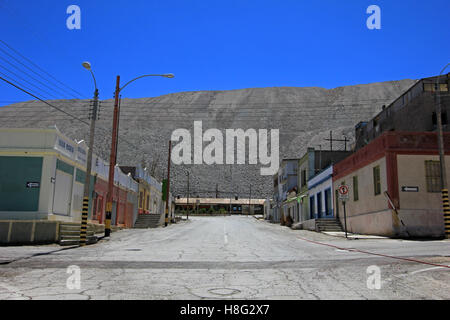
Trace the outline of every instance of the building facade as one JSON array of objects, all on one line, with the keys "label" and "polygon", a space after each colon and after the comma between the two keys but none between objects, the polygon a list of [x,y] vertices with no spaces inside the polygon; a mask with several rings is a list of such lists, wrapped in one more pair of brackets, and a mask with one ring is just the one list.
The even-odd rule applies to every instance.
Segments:
[{"label": "building facade", "polygon": [[450,96],[448,96],[450,79],[450,73],[441,76],[439,80],[437,76],[422,79],[418,81],[389,105],[387,107],[383,106],[382,111],[369,121],[358,123],[355,128],[355,149],[358,150],[385,132],[390,131],[410,131],[414,132],[435,131],[437,127],[436,110],[436,93],[435,86],[437,79],[439,82],[439,92],[441,96],[442,122],[444,131],[450,131],[448,124],[448,117],[450,110]]},{"label": "building facade", "polygon": [[320,172],[308,180],[307,184],[308,186],[308,198],[309,208],[309,219],[334,218],[333,191],[333,183],[332,179],[333,171],[333,166],[331,165]]},{"label": "building facade", "polygon": [[[356,152],[333,166],[333,191],[343,184],[349,185],[350,198],[346,205],[347,226],[348,231],[356,233],[380,235],[392,237],[442,237],[444,233],[444,223],[441,196],[439,161],[437,141],[437,134],[432,132],[399,132],[392,131],[384,133]],[[447,174],[447,181],[450,177],[450,133],[444,133],[444,139]],[[342,224],[344,224],[343,203],[339,201],[335,211]]]},{"label": "building facade", "polygon": [[[51,129],[0,129],[0,219],[39,220],[53,220],[77,222],[81,220],[81,211],[86,168],[87,147],[83,141],[74,141],[65,136],[56,127]],[[117,169],[114,189],[115,207],[115,225],[125,225],[136,205],[137,185],[129,176],[124,174]],[[89,220],[95,220],[100,212],[104,212],[106,197],[107,183],[107,165],[100,159],[94,155],[91,184],[89,215]]]},{"label": "building facade", "polygon": [[[327,184],[325,180],[322,182],[318,189],[314,189],[312,195],[310,192],[310,188],[322,179],[316,179],[317,175],[321,173],[323,169],[329,167],[348,156],[352,152],[346,151],[316,150],[313,148],[308,148],[307,151],[299,161],[298,166],[298,184],[299,188],[298,192],[299,214],[299,222],[302,222],[311,219],[317,215],[319,211],[322,213],[324,209],[329,217],[331,207],[327,209],[323,201],[330,201],[325,197],[328,197],[328,190],[326,195],[321,190],[318,196],[316,192],[323,187],[325,192]],[[326,173],[324,173],[322,177],[326,177]],[[308,182],[313,178],[313,182]],[[317,197],[321,197],[318,202]]]},{"label": "building facade", "polygon": [[279,177],[279,183],[281,191],[280,198],[283,218],[287,219],[289,217],[294,222],[298,221],[299,217],[298,207],[296,199],[297,195],[297,191],[298,179],[297,180],[298,163],[299,159],[283,159],[281,162],[280,169],[281,173]]}]

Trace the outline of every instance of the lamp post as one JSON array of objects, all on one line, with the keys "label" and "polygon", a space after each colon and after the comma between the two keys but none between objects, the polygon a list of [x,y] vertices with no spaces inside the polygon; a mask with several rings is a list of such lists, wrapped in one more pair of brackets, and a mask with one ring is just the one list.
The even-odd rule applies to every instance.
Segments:
[{"label": "lamp post", "polygon": [[187,175],[187,221],[189,218],[189,198],[190,194],[189,183],[189,172],[188,170],[186,171]]},{"label": "lamp post", "polygon": [[174,74],[150,74],[137,77],[129,81],[124,85],[120,88],[120,76],[117,76],[116,81],[115,97],[114,108],[113,121],[112,136],[111,147],[110,160],[108,180],[108,188],[106,209],[105,224],[105,237],[109,237],[111,232],[112,203],[113,196],[114,172],[116,164],[117,144],[118,129],[119,113],[119,95],[122,90],[132,82],[141,78],[153,76],[158,76],[168,78],[174,78]]},{"label": "lamp post", "polygon": [[443,135],[442,120],[441,115],[440,92],[440,80],[443,72],[450,64],[449,62],[441,71],[439,75],[436,79],[435,89],[436,99],[436,112],[438,135],[438,141],[440,164],[441,187],[442,193],[442,197],[444,217],[444,230],[446,238],[450,238],[450,209],[448,193],[447,179],[446,174],[445,157],[445,153]]},{"label": "lamp post", "polygon": [[82,215],[80,233],[80,246],[84,246],[86,243],[87,223],[88,215],[90,192],[90,186],[92,163],[93,147],[94,141],[95,127],[95,123],[97,115],[98,99],[98,90],[95,77],[92,71],[90,62],[82,62],[82,66],[90,72],[92,76],[94,83],[95,88],[94,95],[93,106],[91,118],[89,139],[88,152],[86,166],[86,172],[84,188],[83,197],[82,211]]}]

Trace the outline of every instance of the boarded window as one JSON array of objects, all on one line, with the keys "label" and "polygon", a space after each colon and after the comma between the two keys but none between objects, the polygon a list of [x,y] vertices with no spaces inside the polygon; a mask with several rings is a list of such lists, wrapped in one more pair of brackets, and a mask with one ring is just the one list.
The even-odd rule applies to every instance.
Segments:
[{"label": "boarded window", "polygon": [[86,175],[87,174],[83,171],[77,168],[76,171],[76,181],[83,184],[85,183]]},{"label": "boarded window", "polygon": [[354,201],[358,201],[359,200],[358,185],[358,176],[353,176],[353,199]]},{"label": "boarded window", "polygon": [[57,169],[66,173],[73,175],[74,169],[74,167],[58,159],[57,158],[56,169]]},{"label": "boarded window", "polygon": [[440,192],[441,187],[440,174],[440,161],[435,161],[429,160],[425,162],[426,178],[427,192]]},{"label": "boarded window", "polygon": [[381,192],[381,185],[380,172],[380,168],[381,167],[377,166],[373,168],[373,175],[374,189],[374,193],[375,195],[379,195]]},{"label": "boarded window", "polygon": [[306,177],[306,170],[302,170],[301,173],[301,182],[302,186],[301,184],[302,187],[306,185],[307,184]]}]

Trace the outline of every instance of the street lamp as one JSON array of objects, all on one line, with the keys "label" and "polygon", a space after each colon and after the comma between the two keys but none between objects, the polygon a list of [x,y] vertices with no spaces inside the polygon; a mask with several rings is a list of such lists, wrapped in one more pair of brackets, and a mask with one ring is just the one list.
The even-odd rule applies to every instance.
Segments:
[{"label": "street lamp", "polygon": [[116,80],[115,99],[114,108],[113,123],[112,134],[111,149],[110,158],[108,188],[106,209],[105,224],[105,237],[109,237],[111,230],[112,203],[113,186],[114,178],[114,169],[116,164],[117,144],[118,131],[119,111],[119,93],[127,86],[131,83],[139,79],[146,77],[156,76],[168,78],[174,78],[174,74],[168,73],[170,74],[148,74],[137,77],[129,81],[124,85],[120,88],[120,76],[117,76]]},{"label": "street lamp", "polygon": [[448,193],[446,172],[445,159],[445,153],[443,137],[443,133],[441,113],[440,94],[440,80],[443,72],[450,64],[449,62],[441,71],[439,75],[436,79],[435,89],[436,99],[436,113],[438,132],[438,145],[439,149],[440,165],[441,185],[443,206],[444,216],[444,232],[446,238],[450,238],[450,209]]},{"label": "street lamp", "polygon": [[187,219],[185,220],[188,220],[189,216],[189,198],[190,194],[189,185],[189,172],[190,171],[186,170],[187,176]]},{"label": "street lamp", "polygon": [[94,95],[93,106],[91,118],[89,140],[88,152],[86,166],[86,172],[84,188],[83,197],[82,211],[82,215],[80,233],[80,245],[83,246],[86,244],[86,240],[87,224],[89,204],[90,192],[90,186],[92,163],[93,149],[95,129],[95,123],[97,115],[98,97],[98,90],[96,80],[91,68],[91,64],[86,61],[82,63],[82,66],[90,72],[92,76],[94,83],[95,88]]}]

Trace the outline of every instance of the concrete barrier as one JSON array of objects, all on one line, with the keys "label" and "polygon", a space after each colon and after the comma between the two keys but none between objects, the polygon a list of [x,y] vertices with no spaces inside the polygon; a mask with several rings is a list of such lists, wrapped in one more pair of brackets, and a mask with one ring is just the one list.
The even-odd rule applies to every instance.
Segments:
[{"label": "concrete barrier", "polygon": [[59,239],[59,221],[35,220],[0,220],[0,245],[13,245],[36,244],[42,244],[57,243]]},{"label": "concrete barrier", "polygon": [[311,220],[306,220],[302,222],[301,223],[301,228],[305,230],[316,231],[317,231],[316,222],[316,220],[314,219],[309,219]]}]

